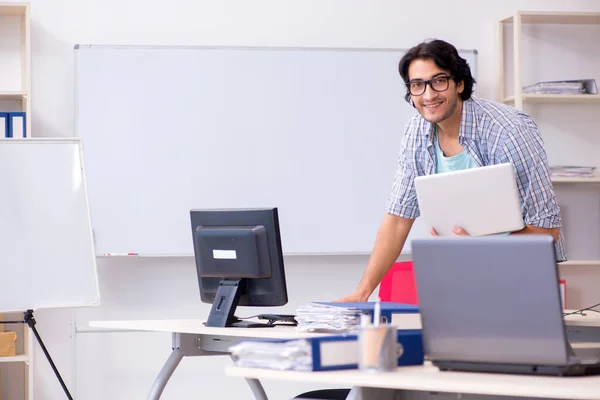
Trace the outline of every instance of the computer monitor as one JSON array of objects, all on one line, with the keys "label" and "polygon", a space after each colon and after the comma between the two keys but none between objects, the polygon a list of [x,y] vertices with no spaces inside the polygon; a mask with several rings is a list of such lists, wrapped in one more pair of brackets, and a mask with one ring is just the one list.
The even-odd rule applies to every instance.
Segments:
[{"label": "computer monitor", "polygon": [[236,306],[283,306],[288,301],[277,207],[264,209],[234,209],[190,210],[194,250],[201,301],[212,305],[206,325],[214,327],[268,327],[272,324],[243,321],[235,316]]}]

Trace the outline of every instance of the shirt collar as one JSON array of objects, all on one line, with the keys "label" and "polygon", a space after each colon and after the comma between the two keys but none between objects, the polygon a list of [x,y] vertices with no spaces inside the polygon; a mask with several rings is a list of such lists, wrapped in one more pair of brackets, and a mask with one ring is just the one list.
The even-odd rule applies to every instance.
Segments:
[{"label": "shirt collar", "polygon": [[[463,101],[459,131],[459,141],[462,141],[466,139],[471,140],[475,140],[477,135],[476,124],[476,119],[474,115],[475,110],[474,109],[473,99],[471,97],[470,99]],[[433,139],[435,131],[435,124],[425,121],[424,129],[425,133],[425,137],[428,145],[433,144]]]}]

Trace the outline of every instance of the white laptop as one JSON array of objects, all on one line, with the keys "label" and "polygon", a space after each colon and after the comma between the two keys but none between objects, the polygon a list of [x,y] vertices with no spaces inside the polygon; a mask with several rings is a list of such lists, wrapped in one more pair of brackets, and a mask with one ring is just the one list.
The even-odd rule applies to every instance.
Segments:
[{"label": "white laptop", "polygon": [[524,224],[514,170],[511,163],[499,164],[444,173],[421,176],[415,177],[415,187],[421,216],[428,227],[433,227],[440,236],[448,236],[455,234],[451,231],[455,227],[463,228],[470,236],[478,236],[516,231],[524,228]]}]

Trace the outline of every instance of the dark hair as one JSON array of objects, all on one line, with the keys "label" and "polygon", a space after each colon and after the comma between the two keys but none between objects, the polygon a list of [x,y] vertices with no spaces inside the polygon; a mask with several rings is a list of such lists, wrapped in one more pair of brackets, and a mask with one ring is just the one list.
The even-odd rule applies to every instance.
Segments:
[{"label": "dark hair", "polygon": [[[471,97],[475,80],[472,76],[470,68],[466,60],[460,56],[457,50],[453,45],[442,40],[435,40],[423,42],[412,48],[403,56],[399,63],[399,72],[404,82],[408,83],[408,69],[413,60],[418,59],[431,59],[441,69],[448,70],[456,83],[464,82],[464,89],[460,96],[463,101]],[[406,101],[410,101],[410,92],[407,85],[407,92],[405,96]]]}]

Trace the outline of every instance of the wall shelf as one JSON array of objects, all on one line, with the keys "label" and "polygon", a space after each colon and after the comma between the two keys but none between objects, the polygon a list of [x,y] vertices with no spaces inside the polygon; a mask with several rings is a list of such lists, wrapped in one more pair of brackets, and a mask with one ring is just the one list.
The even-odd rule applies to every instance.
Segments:
[{"label": "wall shelf", "polygon": [[599,266],[600,268],[600,260],[569,260],[559,263],[559,266]]},{"label": "wall shelf", "polygon": [[22,3],[12,3],[8,4],[4,3],[0,3],[0,16],[25,16],[28,12],[28,4]]},{"label": "wall shelf", "polygon": [[590,184],[590,183],[594,184],[600,183],[600,175],[595,175],[589,178],[585,177],[552,177],[551,180],[554,183],[573,183]]},{"label": "wall shelf", "polygon": [[24,362],[28,362],[30,358],[26,355],[18,355],[16,356],[10,356],[0,357],[0,363],[5,363]]},{"label": "wall shelf", "polygon": [[[600,95],[596,94],[529,94],[523,93],[521,96],[523,103],[537,103],[560,104],[600,104]],[[515,103],[515,96],[509,96],[504,98],[503,103]]]},{"label": "wall shelf", "polygon": [[595,25],[600,25],[600,13],[576,12],[533,12],[523,11],[502,20],[501,23],[513,23],[518,18],[522,24],[572,24]]},{"label": "wall shelf", "polygon": [[21,101],[26,100],[27,96],[27,93],[22,91],[0,91],[0,101]]}]

